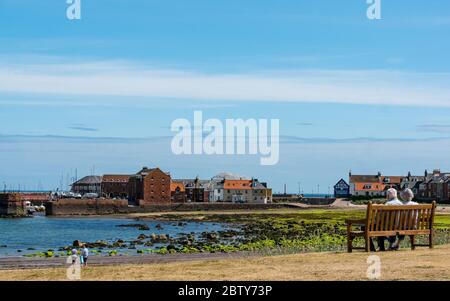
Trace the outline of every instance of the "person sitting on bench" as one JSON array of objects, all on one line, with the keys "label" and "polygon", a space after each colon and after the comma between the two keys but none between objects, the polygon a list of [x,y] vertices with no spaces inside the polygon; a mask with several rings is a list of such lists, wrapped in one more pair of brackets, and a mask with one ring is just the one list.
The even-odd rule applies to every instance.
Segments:
[{"label": "person sitting on bench", "polygon": [[[418,203],[411,200],[415,199],[414,198],[414,194],[411,189],[407,188],[400,193],[400,197],[402,201],[403,205],[418,205]],[[394,250],[398,250],[401,242],[405,239],[405,235],[399,235],[398,238],[392,246],[393,251]],[[416,221],[417,219],[417,212],[416,214]]]},{"label": "person sitting on bench", "polygon": [[[397,194],[397,190],[393,188],[391,188],[387,190],[386,196],[387,202],[384,204],[388,206],[391,205],[403,205],[403,203],[399,200],[398,199]],[[380,251],[385,251],[385,247],[384,243],[386,239],[389,241],[389,250],[393,250],[393,248],[395,245],[396,240],[396,236],[384,237],[385,236],[381,237],[378,237],[377,239],[379,250]]]}]

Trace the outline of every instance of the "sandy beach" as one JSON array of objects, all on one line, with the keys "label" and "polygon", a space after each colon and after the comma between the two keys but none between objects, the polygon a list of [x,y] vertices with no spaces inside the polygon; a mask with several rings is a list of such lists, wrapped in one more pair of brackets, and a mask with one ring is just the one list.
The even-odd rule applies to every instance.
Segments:
[{"label": "sandy beach", "polygon": [[[82,280],[236,280],[368,280],[367,275],[368,268],[367,259],[369,255],[376,255],[380,257],[381,263],[381,275],[379,280],[450,280],[450,245],[443,245],[431,250],[427,248],[421,248],[414,251],[406,249],[395,252],[380,252],[368,254],[363,252],[345,253],[326,252],[275,256],[250,256],[242,254],[201,254],[158,256],[98,258],[92,260],[92,265],[82,269]],[[66,270],[62,259],[41,259],[26,261],[22,260],[9,262],[15,264],[21,268],[9,268],[0,272],[0,280],[66,280]],[[40,268],[36,268],[40,262]]]}]

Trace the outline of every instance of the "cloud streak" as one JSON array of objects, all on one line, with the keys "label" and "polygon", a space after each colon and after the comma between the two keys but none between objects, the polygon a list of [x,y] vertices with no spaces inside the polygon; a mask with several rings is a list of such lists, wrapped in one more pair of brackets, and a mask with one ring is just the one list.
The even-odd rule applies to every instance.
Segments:
[{"label": "cloud streak", "polygon": [[421,132],[443,133],[450,133],[450,125],[444,124],[425,124],[423,125],[419,125],[417,126],[417,130]]},{"label": "cloud streak", "polygon": [[[169,145],[173,136],[132,137],[134,138],[120,137],[94,137],[90,136],[46,135],[4,135],[0,134],[0,142],[36,142],[53,141],[66,142],[89,143],[113,143],[122,144],[163,142]],[[354,144],[383,143],[401,143],[450,141],[450,137],[436,137],[414,138],[394,138],[372,137],[351,137],[347,138],[311,137],[303,137],[287,135],[280,135],[280,144]],[[226,135],[224,139],[229,138]]]},{"label": "cloud streak", "polygon": [[[148,66],[141,66],[127,62],[115,61],[111,62],[65,63],[63,62],[33,65],[27,64],[8,64],[0,66],[0,93],[23,93],[74,96],[122,96],[131,97],[129,103],[133,103],[132,97],[147,97],[149,102],[153,99],[191,99],[213,101],[265,101],[362,104],[371,105],[424,106],[435,107],[450,107],[450,73],[419,73],[382,70],[310,70],[288,71],[257,71],[245,73],[209,73],[194,71],[161,69]],[[93,99],[80,100],[87,103]]]},{"label": "cloud streak", "polygon": [[95,128],[86,127],[82,126],[71,126],[67,128],[70,129],[79,131],[92,132],[96,132],[99,130]]}]

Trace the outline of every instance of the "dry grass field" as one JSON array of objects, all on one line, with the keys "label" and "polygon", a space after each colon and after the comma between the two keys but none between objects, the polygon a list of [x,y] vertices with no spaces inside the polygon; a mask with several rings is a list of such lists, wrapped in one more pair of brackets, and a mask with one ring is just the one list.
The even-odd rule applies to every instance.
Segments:
[{"label": "dry grass field", "polygon": [[[343,253],[311,253],[277,256],[255,256],[243,258],[220,260],[205,260],[139,265],[117,265],[88,267],[82,269],[82,280],[367,280],[367,273],[368,265],[366,261],[369,254],[362,252],[355,252],[351,254]],[[395,252],[371,253],[379,256],[381,260],[381,275],[380,280],[450,280],[450,245],[443,245],[431,250],[427,248],[419,248],[415,251],[405,250]],[[66,280],[66,268],[52,268],[48,269],[0,270],[0,280]]]}]

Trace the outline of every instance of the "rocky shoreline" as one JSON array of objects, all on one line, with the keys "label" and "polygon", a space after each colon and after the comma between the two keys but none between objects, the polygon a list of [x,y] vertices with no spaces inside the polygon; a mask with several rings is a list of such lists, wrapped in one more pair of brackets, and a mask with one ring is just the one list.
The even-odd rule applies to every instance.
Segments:
[{"label": "rocky shoreline", "polygon": [[[94,256],[105,256],[159,254],[165,255],[169,254],[218,253],[253,252],[257,251],[269,254],[326,251],[344,251],[346,247],[346,229],[344,223],[345,218],[360,218],[365,212],[356,210],[338,211],[310,210],[299,213],[269,213],[257,214],[253,213],[215,214],[194,213],[188,214],[161,214],[150,216],[136,216],[133,222],[117,225],[118,228],[136,228],[140,233],[133,239],[119,239],[112,241],[99,240],[90,242],[74,241],[72,245],[62,246],[54,250],[41,251],[25,255],[27,257],[58,257],[67,256],[72,249],[86,245]],[[199,233],[179,233],[175,235],[165,234],[163,225],[157,223],[153,230],[145,223],[146,221],[161,222],[170,222],[172,226],[177,226],[181,228],[189,222],[211,222],[229,225],[229,229],[221,231],[206,231]],[[435,238],[436,244],[443,244],[450,243],[450,222],[446,220],[444,224],[437,228]],[[406,240],[404,248],[409,244]]]}]

